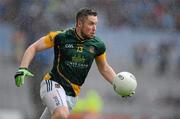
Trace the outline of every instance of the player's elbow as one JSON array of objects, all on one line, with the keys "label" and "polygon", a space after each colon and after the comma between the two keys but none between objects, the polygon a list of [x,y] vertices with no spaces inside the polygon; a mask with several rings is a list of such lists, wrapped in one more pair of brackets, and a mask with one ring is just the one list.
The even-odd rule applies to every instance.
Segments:
[{"label": "player's elbow", "polygon": [[28,51],[33,52],[35,53],[39,51],[38,48],[38,46],[36,42],[32,44],[27,48]]},{"label": "player's elbow", "polygon": [[32,45],[31,45],[26,49],[26,53],[27,53],[31,54],[36,53],[36,48]]},{"label": "player's elbow", "polygon": [[104,65],[103,67],[99,67],[99,72],[102,74],[106,74],[108,71],[109,73],[110,67],[109,65]]}]

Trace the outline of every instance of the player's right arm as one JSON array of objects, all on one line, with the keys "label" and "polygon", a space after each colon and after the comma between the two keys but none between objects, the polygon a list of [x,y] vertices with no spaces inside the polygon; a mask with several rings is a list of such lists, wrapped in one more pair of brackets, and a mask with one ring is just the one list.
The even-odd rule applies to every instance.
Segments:
[{"label": "player's right arm", "polygon": [[42,37],[35,42],[27,48],[25,52],[21,62],[20,67],[28,68],[29,65],[31,61],[34,57],[37,52],[45,50],[54,46],[54,40],[55,36],[59,33],[57,32],[51,32],[47,35]]},{"label": "player's right arm", "polygon": [[37,52],[45,50],[54,46],[54,39],[57,34],[57,32],[52,32],[47,35],[43,37],[42,37],[35,42],[27,48],[25,52],[20,65],[18,70],[15,75],[15,80],[16,86],[20,87],[20,86],[24,84],[24,81],[25,77],[29,76],[33,76],[33,75],[28,69],[29,65]]},{"label": "player's right arm", "polygon": [[53,45],[50,45],[46,43],[47,41],[46,36],[45,36],[43,37],[42,37],[27,48],[25,52],[21,62],[20,67],[28,68],[29,65],[31,61],[34,57],[37,52],[42,51],[49,48],[53,47]]}]

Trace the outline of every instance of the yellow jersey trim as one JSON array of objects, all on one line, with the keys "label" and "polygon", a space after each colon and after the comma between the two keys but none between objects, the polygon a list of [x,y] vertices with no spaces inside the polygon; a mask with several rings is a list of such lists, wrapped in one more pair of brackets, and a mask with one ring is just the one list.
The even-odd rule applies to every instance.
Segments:
[{"label": "yellow jersey trim", "polygon": [[50,32],[49,34],[45,36],[44,42],[47,47],[53,47],[54,45],[54,40],[55,36],[60,32]]},{"label": "yellow jersey trim", "polygon": [[49,73],[46,73],[44,77],[43,76],[43,80],[50,80],[51,76]]},{"label": "yellow jersey trim", "polygon": [[104,53],[100,55],[95,58],[99,61],[105,61],[106,59],[106,53]]}]

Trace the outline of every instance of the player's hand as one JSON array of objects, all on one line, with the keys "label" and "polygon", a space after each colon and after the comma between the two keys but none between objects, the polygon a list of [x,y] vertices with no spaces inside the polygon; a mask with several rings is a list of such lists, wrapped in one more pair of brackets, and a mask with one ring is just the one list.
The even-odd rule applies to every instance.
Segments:
[{"label": "player's hand", "polygon": [[126,96],[122,96],[122,98],[126,98],[131,97],[135,94],[135,91],[133,91],[133,92]]},{"label": "player's hand", "polygon": [[23,85],[24,84],[24,80],[26,77],[30,77],[34,76],[30,71],[29,72],[27,68],[19,68],[14,77],[15,79],[15,83],[17,87],[19,87]]}]

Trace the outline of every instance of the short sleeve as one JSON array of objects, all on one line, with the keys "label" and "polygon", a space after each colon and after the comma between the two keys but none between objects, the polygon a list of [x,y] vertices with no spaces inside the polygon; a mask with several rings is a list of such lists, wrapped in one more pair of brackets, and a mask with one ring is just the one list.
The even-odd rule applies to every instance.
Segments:
[{"label": "short sleeve", "polygon": [[97,47],[97,51],[96,56],[98,56],[104,53],[105,53],[106,49],[106,47],[104,43],[105,42],[102,42],[99,38],[98,40]]},{"label": "short sleeve", "polygon": [[47,47],[51,47],[54,46],[54,40],[56,36],[59,32],[50,32],[45,36],[45,40],[44,41],[47,46]]}]

